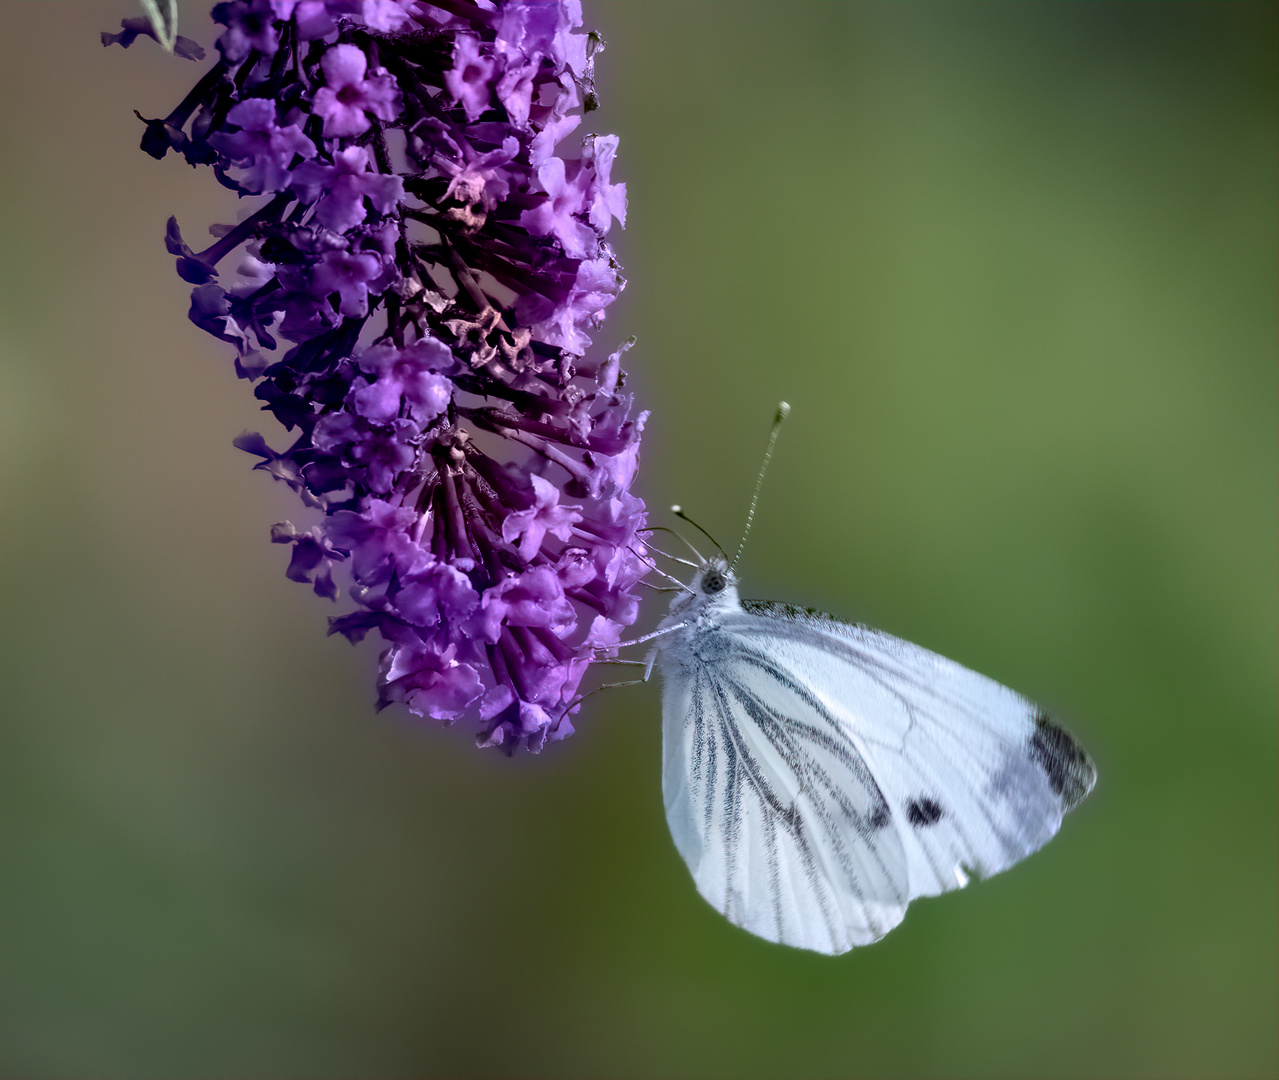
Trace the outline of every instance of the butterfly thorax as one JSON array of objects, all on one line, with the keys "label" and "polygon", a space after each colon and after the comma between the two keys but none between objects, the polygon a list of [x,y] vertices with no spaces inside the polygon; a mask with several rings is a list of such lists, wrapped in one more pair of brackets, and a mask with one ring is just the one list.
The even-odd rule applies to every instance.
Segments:
[{"label": "butterfly thorax", "polygon": [[742,612],[735,576],[724,560],[714,559],[697,572],[688,586],[688,592],[681,592],[672,602],[668,613],[657,629],[667,632],[655,641],[655,650],[664,664],[687,664],[690,660],[712,664],[728,644],[716,630],[725,618]]}]

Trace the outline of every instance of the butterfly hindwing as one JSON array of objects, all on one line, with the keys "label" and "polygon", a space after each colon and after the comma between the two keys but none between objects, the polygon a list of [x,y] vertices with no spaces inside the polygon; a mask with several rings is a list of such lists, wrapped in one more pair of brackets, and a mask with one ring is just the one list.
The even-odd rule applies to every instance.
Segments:
[{"label": "butterfly hindwing", "polygon": [[771,941],[837,954],[877,939],[900,922],[909,896],[906,858],[885,799],[852,740],[801,687],[760,669],[745,654],[666,672],[664,691],[665,743],[664,794],[671,831],[702,895],[733,922]]}]

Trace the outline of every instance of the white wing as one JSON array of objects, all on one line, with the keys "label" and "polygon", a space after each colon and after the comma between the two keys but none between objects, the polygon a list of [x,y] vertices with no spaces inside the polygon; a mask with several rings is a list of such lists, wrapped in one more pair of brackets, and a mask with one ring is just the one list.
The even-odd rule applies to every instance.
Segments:
[{"label": "white wing", "polygon": [[696,668],[688,678],[664,672],[664,800],[673,837],[703,897],[735,923],[768,940],[836,954],[877,939],[901,921],[908,900],[906,858],[900,839],[888,825],[889,809],[855,745],[844,732],[798,711],[774,707],[768,687],[748,669],[726,670],[719,664]]},{"label": "white wing", "polygon": [[899,922],[910,899],[952,889],[1004,869],[1044,844],[1058,829],[1063,813],[1088,794],[1095,776],[1091,762],[1069,735],[1018,694],[933,653],[879,632],[782,605],[747,602],[744,609],[721,617],[716,626],[693,633],[675,663],[664,655],[664,794],[671,831],[702,895],[735,923],[767,939],[834,954],[877,939]]}]

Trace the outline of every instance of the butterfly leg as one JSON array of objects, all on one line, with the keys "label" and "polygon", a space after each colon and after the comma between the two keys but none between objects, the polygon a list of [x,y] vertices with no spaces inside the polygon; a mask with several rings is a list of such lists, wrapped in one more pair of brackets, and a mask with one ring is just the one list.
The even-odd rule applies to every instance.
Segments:
[{"label": "butterfly leg", "polygon": [[640,644],[680,629],[685,629],[689,623],[682,622],[667,626],[628,641],[620,641],[607,646],[599,646],[603,648],[615,649]]},{"label": "butterfly leg", "polygon": [[645,669],[642,681],[646,682],[650,680],[651,675],[657,655],[657,651],[656,647],[650,647],[644,662]]},{"label": "butterfly leg", "polygon": [[585,694],[579,696],[564,709],[564,716],[577,707],[588,698],[604,690],[634,685],[640,685],[647,681],[646,679],[635,679],[614,683],[604,684],[593,689]]}]

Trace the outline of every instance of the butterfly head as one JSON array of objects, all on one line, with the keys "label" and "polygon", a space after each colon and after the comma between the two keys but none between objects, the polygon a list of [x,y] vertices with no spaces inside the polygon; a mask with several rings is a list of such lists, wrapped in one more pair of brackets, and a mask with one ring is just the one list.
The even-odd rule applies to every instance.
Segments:
[{"label": "butterfly head", "polygon": [[737,578],[724,558],[717,557],[710,560],[696,572],[688,587],[689,592],[681,592],[671,603],[670,616],[679,615],[682,620],[695,619],[721,611],[733,610],[740,605],[737,590]]},{"label": "butterfly head", "polygon": [[717,558],[712,560],[707,566],[698,571],[694,579],[692,587],[697,595],[712,598],[737,583],[735,577],[725,561]]}]

